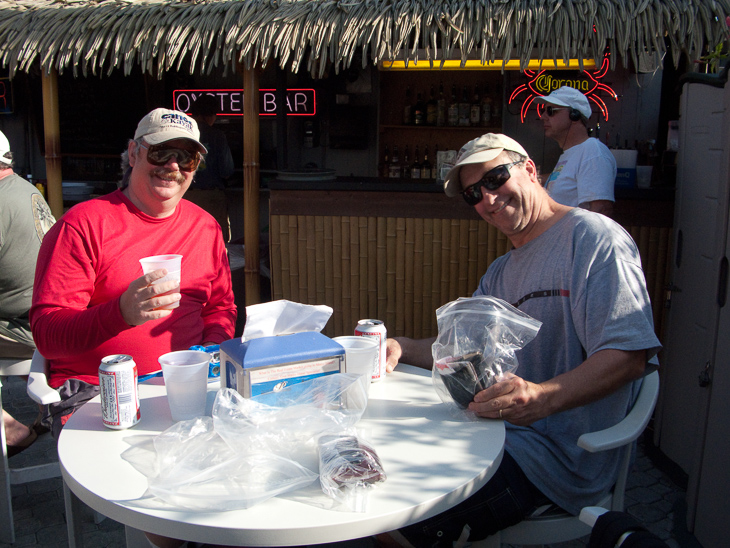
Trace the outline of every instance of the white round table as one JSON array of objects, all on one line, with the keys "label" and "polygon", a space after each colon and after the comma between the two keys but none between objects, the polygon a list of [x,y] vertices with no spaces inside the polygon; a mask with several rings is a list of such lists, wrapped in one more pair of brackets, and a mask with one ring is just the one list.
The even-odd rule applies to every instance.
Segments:
[{"label": "white round table", "polygon": [[[63,428],[57,447],[64,480],[72,492],[94,510],[132,528],[190,541],[243,546],[288,546],[334,542],[364,537],[400,528],[440,513],[462,501],[485,484],[501,461],[505,437],[504,422],[492,420],[463,421],[455,419],[434,391],[429,371],[401,364],[395,372],[371,386],[368,408],[357,428],[365,429],[383,464],[388,479],[371,492],[367,512],[359,513],[327,510],[277,497],[245,510],[221,512],[203,512],[176,508],[146,509],[127,503],[141,497],[147,488],[147,479],[120,456],[130,445],[123,440],[128,436],[158,434],[173,425],[163,385],[159,378],[140,384],[141,421],[128,430],[111,430],[102,425],[99,398],[94,398],[75,413]],[[215,393],[210,391],[208,403],[209,414]]]}]

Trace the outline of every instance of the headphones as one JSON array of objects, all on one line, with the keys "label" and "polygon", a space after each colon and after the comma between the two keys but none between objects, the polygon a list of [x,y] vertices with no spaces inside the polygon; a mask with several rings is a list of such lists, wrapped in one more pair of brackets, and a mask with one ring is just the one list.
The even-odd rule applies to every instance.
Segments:
[{"label": "headphones", "polygon": [[581,120],[581,114],[577,109],[573,108],[572,107],[569,113],[569,119],[572,121],[577,121]]}]

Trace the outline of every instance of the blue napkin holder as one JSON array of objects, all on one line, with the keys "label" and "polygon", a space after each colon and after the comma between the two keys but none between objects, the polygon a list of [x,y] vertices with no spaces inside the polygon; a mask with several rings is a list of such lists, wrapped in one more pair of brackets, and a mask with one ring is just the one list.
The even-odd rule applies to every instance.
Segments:
[{"label": "blue napkin holder", "polygon": [[250,397],[269,392],[276,391],[288,386],[322,376],[345,372],[345,350],[341,345],[319,332],[302,332],[298,333],[259,338],[243,342],[238,338],[225,341],[220,345],[221,385],[235,390],[244,397]]}]

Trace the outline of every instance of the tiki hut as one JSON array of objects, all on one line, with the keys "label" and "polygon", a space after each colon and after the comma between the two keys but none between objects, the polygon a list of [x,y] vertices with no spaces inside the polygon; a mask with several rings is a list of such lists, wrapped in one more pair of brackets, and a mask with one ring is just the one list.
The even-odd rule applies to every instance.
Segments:
[{"label": "tiki hut", "polygon": [[[436,68],[445,59],[503,62],[516,59],[523,68],[531,60],[601,59],[608,47],[611,63],[637,66],[643,57],[656,54],[662,60],[667,52],[675,65],[683,54],[694,60],[723,39],[730,0],[485,0],[477,2],[405,2],[386,0],[60,0],[3,0],[0,4],[0,60],[12,78],[18,71],[42,70],[47,174],[51,207],[58,213],[62,208],[58,114],[56,75],[69,71],[78,76],[110,74],[114,70],[128,74],[137,65],[146,74],[160,79],[168,70],[203,75],[215,72],[242,72],[245,89],[258,89],[256,70],[273,64],[292,72],[306,71],[319,78],[330,68],[336,72],[348,68],[355,58],[365,65],[386,61],[432,61]],[[258,290],[258,222],[258,130],[256,94],[246,94],[244,124],[244,199],[247,212],[245,233],[247,269],[246,295],[255,301]]]}]

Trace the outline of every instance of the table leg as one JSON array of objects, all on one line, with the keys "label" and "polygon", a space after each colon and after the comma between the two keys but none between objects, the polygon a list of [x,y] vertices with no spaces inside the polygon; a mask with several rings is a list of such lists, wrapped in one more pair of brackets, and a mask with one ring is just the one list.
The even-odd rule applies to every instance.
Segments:
[{"label": "table leg", "polygon": [[83,548],[82,531],[81,519],[82,505],[80,499],[73,494],[64,481],[63,486],[68,538],[69,548]]}]

